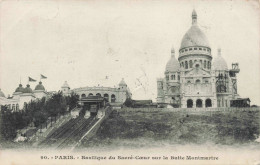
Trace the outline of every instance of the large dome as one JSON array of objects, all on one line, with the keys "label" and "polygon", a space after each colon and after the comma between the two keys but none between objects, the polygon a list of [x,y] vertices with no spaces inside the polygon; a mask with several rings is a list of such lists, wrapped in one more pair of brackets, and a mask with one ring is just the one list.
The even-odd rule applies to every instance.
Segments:
[{"label": "large dome", "polygon": [[171,51],[171,57],[169,61],[167,62],[165,71],[168,72],[178,72],[176,71],[180,70],[180,66],[178,65],[180,65],[176,58],[175,57],[175,52],[173,48]]},{"label": "large dome", "polygon": [[225,60],[221,55],[221,49],[218,49],[218,55],[215,59],[214,57],[213,64],[214,71],[215,70],[227,70],[228,68],[227,64]]},{"label": "large dome", "polygon": [[39,83],[35,88],[35,90],[41,90],[45,91],[45,87],[43,86],[41,80]]},{"label": "large dome", "polygon": [[5,95],[1,90],[0,88],[0,97],[5,97]]},{"label": "large dome", "polygon": [[189,47],[198,47],[196,46],[210,47],[209,44],[207,37],[205,35],[200,29],[197,25],[192,25],[192,27],[187,31],[182,40],[180,49],[186,48]]},{"label": "large dome", "polygon": [[193,10],[192,15],[192,24],[191,28],[187,31],[182,40],[180,49],[186,48],[189,47],[195,47],[199,46],[206,47],[210,47],[209,44],[208,40],[206,36],[201,30],[198,26],[197,23],[197,15],[195,10]]},{"label": "large dome", "polygon": [[16,88],[15,92],[22,92],[23,94],[24,90],[24,87],[23,89],[22,84],[19,84],[19,87]]}]

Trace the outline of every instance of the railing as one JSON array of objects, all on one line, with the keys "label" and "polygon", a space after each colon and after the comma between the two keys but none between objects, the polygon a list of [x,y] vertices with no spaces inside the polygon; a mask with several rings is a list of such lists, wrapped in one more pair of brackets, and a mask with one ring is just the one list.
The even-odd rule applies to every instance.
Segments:
[{"label": "railing", "polygon": [[75,118],[77,119],[72,119],[65,124],[61,127],[54,131],[49,135],[48,136],[41,144],[42,145],[46,145],[44,144],[49,145],[55,143],[53,140],[53,139],[57,139],[65,136],[63,135],[65,134],[72,128],[70,127],[74,127],[74,125],[75,125],[79,122],[80,118]]},{"label": "railing", "polygon": [[39,138],[38,140],[42,138],[43,138],[47,137],[50,132],[56,129],[62,125],[63,124],[70,119],[70,115],[67,114],[67,115],[60,116],[56,121],[56,123],[52,123],[54,122],[50,123],[50,121],[47,125],[47,129],[45,128],[41,129],[37,129],[39,130],[30,138],[30,141],[36,141],[37,138]]}]

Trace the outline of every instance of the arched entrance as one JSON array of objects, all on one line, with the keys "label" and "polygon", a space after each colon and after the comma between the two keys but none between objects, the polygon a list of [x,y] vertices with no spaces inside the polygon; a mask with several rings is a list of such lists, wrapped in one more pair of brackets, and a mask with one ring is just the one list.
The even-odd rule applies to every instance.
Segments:
[{"label": "arched entrance", "polygon": [[200,99],[199,98],[196,102],[196,107],[202,107],[202,100]]},{"label": "arched entrance", "polygon": [[212,107],[212,104],[211,99],[206,99],[206,103],[205,101],[206,107]]},{"label": "arched entrance", "polygon": [[192,108],[193,106],[193,100],[189,99],[187,101],[187,108]]},{"label": "arched entrance", "polygon": [[112,94],[111,97],[111,101],[113,104],[116,100],[116,98],[114,94]]},{"label": "arched entrance", "polygon": [[99,93],[97,93],[96,96],[101,96],[101,94]]},{"label": "arched entrance", "polygon": [[108,94],[104,94],[104,98],[109,102],[109,95]]}]

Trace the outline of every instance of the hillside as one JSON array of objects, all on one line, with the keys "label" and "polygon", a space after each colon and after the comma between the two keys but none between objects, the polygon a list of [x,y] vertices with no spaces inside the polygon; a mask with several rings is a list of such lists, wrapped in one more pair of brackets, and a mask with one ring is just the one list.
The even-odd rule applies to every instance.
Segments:
[{"label": "hillside", "polygon": [[166,146],[173,145],[194,144],[198,145],[205,144],[230,145],[246,145],[251,144],[260,146],[255,141],[259,136],[260,128],[259,119],[259,110],[249,111],[237,110],[239,111],[203,111],[199,112],[189,111],[172,111],[165,109],[123,109],[118,112],[114,111],[112,115],[102,124],[95,137],[88,141],[83,142],[82,147],[91,147],[112,148],[123,147],[136,148],[145,146],[147,147]]}]

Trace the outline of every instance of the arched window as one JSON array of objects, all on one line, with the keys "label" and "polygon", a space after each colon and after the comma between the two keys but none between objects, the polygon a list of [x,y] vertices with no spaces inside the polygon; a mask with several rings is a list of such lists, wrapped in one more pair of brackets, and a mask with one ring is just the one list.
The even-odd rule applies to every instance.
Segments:
[{"label": "arched window", "polygon": [[16,106],[16,110],[19,110],[19,104],[17,102]]},{"label": "arched window", "polygon": [[192,64],[193,66],[192,61],[193,60],[190,60],[189,63],[189,67],[192,68]]},{"label": "arched window", "polygon": [[193,106],[193,100],[189,99],[187,101],[187,108],[192,108]]},{"label": "arched window", "polygon": [[206,60],[204,60],[204,67],[206,70]]},{"label": "arched window", "polygon": [[178,80],[180,80],[180,75],[178,75]]},{"label": "arched window", "polygon": [[196,107],[202,107],[202,100],[200,99],[199,98],[196,102]]},{"label": "arched window", "polygon": [[188,69],[188,63],[189,62],[185,61],[185,69]]},{"label": "arched window", "polygon": [[96,96],[101,96],[101,94],[99,93],[97,93]]},{"label": "arched window", "polygon": [[202,60],[200,60],[200,64],[202,67],[203,62],[202,64]]},{"label": "arched window", "polygon": [[91,94],[90,92],[88,96],[93,96],[92,92]]},{"label": "arched window", "polygon": [[166,80],[169,80],[169,75],[166,75]]},{"label": "arched window", "polygon": [[104,94],[104,98],[108,101],[109,101],[109,95],[108,94]]},{"label": "arched window", "polygon": [[116,98],[114,94],[112,94],[111,97],[111,101],[113,104],[116,100]]},{"label": "arched window", "polygon": [[86,97],[86,94],[82,94],[81,96],[82,98]]},{"label": "arched window", "polygon": [[206,99],[206,107],[212,107],[212,104],[211,99]]},{"label": "arched window", "polygon": [[201,82],[200,81],[198,78],[196,81],[197,84]]},{"label": "arched window", "polygon": [[208,69],[210,69],[210,62],[208,60]]},{"label": "arched window", "polygon": [[175,75],[173,75],[173,80],[175,80]]},{"label": "arched window", "polygon": [[172,76],[171,74],[171,80],[175,79],[174,78],[173,74]]},{"label": "arched window", "polygon": [[209,69],[211,69],[211,62],[209,62]]}]

